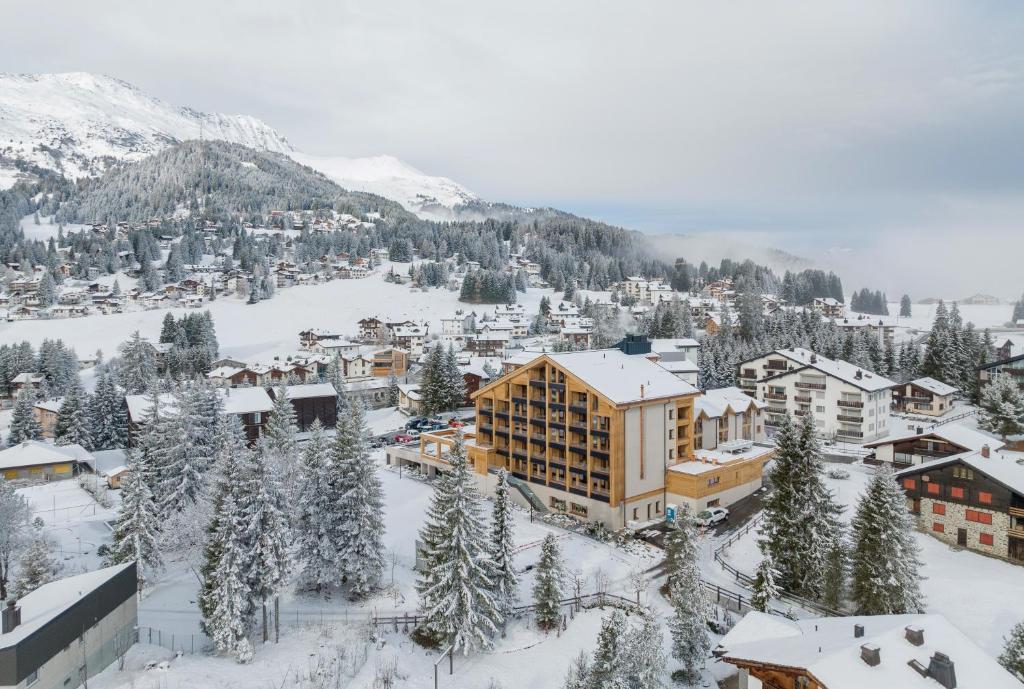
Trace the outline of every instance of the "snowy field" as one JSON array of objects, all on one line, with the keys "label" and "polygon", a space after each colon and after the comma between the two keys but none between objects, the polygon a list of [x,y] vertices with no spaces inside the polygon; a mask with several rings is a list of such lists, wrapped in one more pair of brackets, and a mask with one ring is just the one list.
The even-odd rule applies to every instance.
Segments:
[{"label": "snowy field", "polygon": [[[1024,619],[1024,568],[966,550],[958,551],[925,533],[916,533],[923,563],[921,586],[929,611],[942,614],[994,657],[1003,649],[1003,638],[1013,626]],[[842,518],[847,522],[852,518],[858,500],[874,469],[866,464],[840,465],[851,473],[847,480],[825,479],[841,504],[848,506]],[[741,571],[752,574],[761,560],[754,530],[743,537],[727,550],[727,560]]]},{"label": "snowy field", "polygon": [[[297,350],[299,331],[308,328],[336,329],[353,336],[357,335],[359,319],[372,315],[401,316],[429,320],[431,333],[440,333],[440,318],[461,309],[481,313],[494,307],[459,303],[458,293],[436,288],[425,292],[383,281],[390,265],[386,264],[365,279],[337,280],[315,285],[278,289],[272,299],[249,305],[237,298],[222,298],[203,306],[213,314],[222,355],[255,360]],[[37,347],[45,339],[64,338],[81,357],[101,349],[109,357],[135,330],[155,341],[159,335],[162,320],[169,311],[179,317],[192,310],[177,308],[104,315],[94,314],[82,318],[7,322],[0,323],[0,341],[11,342],[27,340]],[[528,313],[537,313],[542,296],[554,294],[551,290],[531,289],[526,293],[517,295]],[[410,264],[394,263],[395,272],[405,275]]]}]

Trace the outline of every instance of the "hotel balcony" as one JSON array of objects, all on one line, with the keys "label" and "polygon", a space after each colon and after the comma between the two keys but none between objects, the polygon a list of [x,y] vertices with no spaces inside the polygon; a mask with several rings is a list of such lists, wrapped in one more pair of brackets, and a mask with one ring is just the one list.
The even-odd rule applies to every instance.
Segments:
[{"label": "hotel balcony", "polygon": [[826,384],[808,381],[797,381],[793,384],[799,389],[822,390],[826,390]]},{"label": "hotel balcony", "polygon": [[787,396],[785,394],[773,393],[765,393],[764,397],[768,400],[772,400],[785,401],[787,400]]},{"label": "hotel balcony", "polygon": [[851,416],[840,414],[837,416],[837,420],[842,422],[857,423],[863,423],[864,420],[863,417],[855,416]]},{"label": "hotel balcony", "polygon": [[864,407],[864,401],[844,400],[837,400],[837,405],[841,407],[852,408],[860,409]]},{"label": "hotel balcony", "polygon": [[841,428],[836,431],[836,435],[839,437],[857,438],[858,439],[863,438],[863,432],[859,430],[849,429],[845,429]]},{"label": "hotel balcony", "polygon": [[798,395],[793,398],[797,403],[808,404],[808,405],[812,402],[812,398],[809,396],[804,396]]}]

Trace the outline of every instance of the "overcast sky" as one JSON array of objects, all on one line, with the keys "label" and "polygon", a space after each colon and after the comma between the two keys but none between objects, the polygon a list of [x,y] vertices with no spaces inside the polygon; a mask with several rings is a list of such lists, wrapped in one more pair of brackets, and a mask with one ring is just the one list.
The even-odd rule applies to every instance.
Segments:
[{"label": "overcast sky", "polygon": [[[49,2],[37,0],[2,9],[6,30],[0,45],[0,69],[7,71],[96,71],[124,79],[165,100],[210,111],[252,114],[270,123],[306,153],[356,156],[392,153],[427,172],[451,177],[487,199],[567,208],[654,232],[720,232],[806,253],[825,247],[862,249],[894,236],[910,250],[928,252],[938,235],[966,240],[966,247],[1005,241],[1024,253],[1024,3],[932,0],[890,2],[601,2],[596,0],[498,3],[385,0],[374,2]],[[990,290],[1008,295],[1021,291],[1020,269]]]}]

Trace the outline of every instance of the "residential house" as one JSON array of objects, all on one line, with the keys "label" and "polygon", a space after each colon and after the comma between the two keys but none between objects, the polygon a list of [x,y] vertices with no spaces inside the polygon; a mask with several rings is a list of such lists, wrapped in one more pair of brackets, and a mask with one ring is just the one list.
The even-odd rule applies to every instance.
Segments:
[{"label": "residential house", "polygon": [[358,354],[361,348],[360,344],[352,342],[339,338],[320,338],[307,347],[308,350],[329,355],[348,356]]},{"label": "residential house", "polygon": [[343,339],[343,334],[334,330],[327,330],[315,328],[310,328],[299,333],[299,343],[301,349],[311,349],[320,339],[339,340]]},{"label": "residential house", "polygon": [[1024,565],[1024,462],[1019,454],[998,453],[983,445],[981,450],[949,456],[903,469],[895,474],[906,494],[909,508],[917,519],[919,528],[946,543]]},{"label": "residential house", "polygon": [[[859,314],[854,318],[845,318],[836,321],[836,325],[841,333],[865,331],[877,337],[883,346],[893,344],[895,335],[896,326],[895,322],[882,317]],[[832,318],[825,314],[824,318]]]},{"label": "residential house", "polygon": [[913,414],[920,414],[930,416],[942,416],[953,408],[954,396],[958,393],[959,389],[930,377],[922,377],[906,383],[901,384],[893,388],[892,393],[893,408],[898,411]]},{"label": "residential house", "polygon": [[864,370],[845,361],[828,359],[802,347],[779,350],[739,363],[737,379],[742,389],[766,404],[766,421],[769,426],[777,425],[787,413],[796,416],[811,415],[820,434],[826,437],[857,443],[882,437],[889,433],[891,390],[896,384],[889,379]]},{"label": "residential house", "polygon": [[314,421],[319,420],[323,428],[334,428],[337,423],[337,392],[331,383],[316,383],[312,384],[283,386],[283,388],[272,388],[269,393],[273,399],[283,390],[287,400],[291,403],[295,413],[296,423],[300,431],[305,432],[309,430]]},{"label": "residential house", "polygon": [[387,329],[383,321],[375,317],[368,317],[359,320],[358,325],[360,339],[366,341],[384,341],[388,335]]},{"label": "residential house", "polygon": [[371,356],[372,375],[378,377],[403,376],[407,372],[409,365],[409,352],[399,348],[389,348],[374,352]]},{"label": "residential house", "polygon": [[971,639],[939,614],[916,614],[810,618],[794,620],[778,615],[753,611],[744,616],[719,642],[712,655],[740,669],[736,689],[930,689],[981,688],[988,689],[1019,689],[1019,682]]},{"label": "residential house", "polygon": [[79,444],[56,446],[43,441],[27,440],[0,451],[0,472],[5,480],[25,479],[46,481],[71,478],[78,473],[80,463],[84,462],[92,456]]},{"label": "residential house", "polygon": [[448,338],[460,338],[465,335],[474,332],[475,328],[475,313],[466,313],[460,310],[453,315],[445,316],[441,318],[442,336]]},{"label": "residential house", "polygon": [[844,303],[833,298],[829,297],[823,298],[819,297],[812,300],[811,309],[827,318],[843,318],[845,314],[845,307]]},{"label": "residential house", "polygon": [[130,562],[46,583],[19,600],[8,599],[0,613],[0,687],[11,688],[38,687],[42,689],[87,686],[88,680],[123,656],[137,640],[138,628],[137,602],[138,576],[135,562]]},{"label": "residential house", "polygon": [[[256,441],[261,435],[274,403],[263,387],[239,387],[237,388],[218,388],[217,392],[221,397],[224,415],[235,417],[241,421],[247,440],[251,443]],[[151,408],[151,398],[146,395],[130,395],[125,397],[125,403],[128,415],[129,446],[134,446],[140,426],[145,423]],[[175,414],[174,398],[171,393],[163,393],[157,398],[161,414]]]},{"label": "residential house", "polygon": [[1010,376],[1017,382],[1019,388],[1024,392],[1024,354],[1020,354],[1015,356],[985,364],[981,366],[977,369],[980,383],[983,386],[992,380],[995,376],[1003,374]]},{"label": "residential house", "polygon": [[928,427],[917,427],[910,431],[864,445],[865,449],[869,449],[875,451],[864,460],[870,463],[880,463],[885,462],[899,469],[973,451],[980,451],[986,447],[996,451],[1005,446],[1002,441],[969,427],[954,423],[949,423]]},{"label": "residential house", "polygon": [[42,429],[42,437],[49,439],[54,437],[54,431],[60,407],[64,398],[58,398],[56,399],[44,400],[36,402],[33,407],[33,414]]},{"label": "residential house", "polygon": [[11,380],[11,387],[13,391],[13,396],[17,396],[23,390],[27,388],[34,390],[38,390],[42,385],[45,379],[45,375],[34,373],[24,372],[14,376]]}]

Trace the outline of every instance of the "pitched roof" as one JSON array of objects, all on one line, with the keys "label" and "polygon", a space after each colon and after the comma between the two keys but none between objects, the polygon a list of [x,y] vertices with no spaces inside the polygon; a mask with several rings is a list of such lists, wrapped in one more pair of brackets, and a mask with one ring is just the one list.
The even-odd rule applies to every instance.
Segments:
[{"label": "pitched roof", "polygon": [[712,389],[706,391],[696,399],[694,406],[694,417],[698,416],[702,411],[710,418],[720,417],[730,409],[735,413],[748,411],[752,407],[760,410],[768,405],[751,397],[737,387],[725,387],[727,388]]},{"label": "pitched roof", "polygon": [[941,396],[951,395],[960,389],[930,377],[923,377],[910,381],[910,383],[935,394]]},{"label": "pitched roof", "polygon": [[1024,455],[1017,453],[990,451],[990,457],[983,457],[981,451],[971,451],[912,466],[895,473],[897,477],[921,472],[958,462],[962,462],[977,471],[986,475],[1019,495],[1024,496]]},{"label": "pitched roof", "polygon": [[285,395],[288,400],[322,397],[336,397],[337,393],[332,383],[317,383],[315,384],[308,384],[290,385],[285,387]]},{"label": "pitched roof", "polygon": [[993,437],[972,428],[958,424],[950,423],[934,427],[922,428],[920,432],[909,432],[902,435],[890,436],[878,441],[865,444],[864,447],[870,448],[927,436],[935,436],[967,450],[979,450],[987,444],[992,450],[997,450],[1005,446],[1005,443]]},{"label": "pitched roof", "polygon": [[[800,365],[818,370],[868,392],[874,392],[894,387],[898,384],[885,377],[872,373],[846,361],[829,359],[804,348],[791,348],[789,349],[776,349],[773,353],[783,356]],[[796,371],[789,371],[785,373],[793,373]]]},{"label": "pitched roof", "polygon": [[[258,412],[268,412],[272,409],[273,404],[267,392],[261,387],[241,387],[224,389],[220,388],[216,391],[223,401],[225,413],[233,415]],[[143,420],[150,409],[149,395],[130,395],[125,398],[128,409],[130,420],[136,422]],[[159,397],[160,413],[174,413],[175,407],[173,394],[169,393],[161,393]]]},{"label": "pitched roof", "polygon": [[[860,689],[864,687],[898,687],[902,689],[935,689],[940,686],[934,678],[920,675],[909,663],[916,661],[926,668],[935,652],[945,653],[954,664],[958,686],[992,689],[1019,689],[1021,684],[991,657],[941,615],[914,614],[819,618],[793,620],[751,611],[721,641],[715,653],[725,659],[803,669],[829,689]],[[870,644],[880,649],[880,663],[872,667],[861,659],[861,645]],[[905,639],[908,625],[923,630],[923,644],[918,647]],[[863,637],[854,637],[854,625],[863,625]]]},{"label": "pitched roof", "polygon": [[89,452],[77,444],[58,446],[45,442],[32,440],[28,440],[0,451],[0,469],[11,469],[30,466],[66,463],[70,461],[83,462],[89,461],[92,457]]},{"label": "pitched roof", "polygon": [[665,369],[644,357],[627,355],[617,349],[553,353],[545,355],[551,361],[588,385],[615,404],[628,404],[644,400],[694,394],[698,392],[693,386],[681,380]]}]

